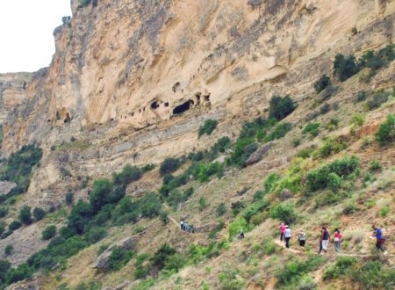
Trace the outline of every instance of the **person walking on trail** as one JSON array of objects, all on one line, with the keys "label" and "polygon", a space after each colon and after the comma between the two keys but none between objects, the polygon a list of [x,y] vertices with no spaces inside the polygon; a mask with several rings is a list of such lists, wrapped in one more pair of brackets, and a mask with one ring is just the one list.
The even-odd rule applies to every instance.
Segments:
[{"label": "person walking on trail", "polygon": [[280,228],[280,241],[283,241],[284,239],[284,235],[286,228],[285,224],[283,223],[281,223]]},{"label": "person walking on trail", "polygon": [[372,225],[372,229],[374,230],[373,236],[374,235],[376,239],[376,247],[377,249],[383,251],[381,252],[387,253],[384,248],[383,245],[385,242],[385,238],[384,238],[382,233],[382,229],[379,228],[374,225]]},{"label": "person walking on trail", "polygon": [[335,229],[334,238],[334,243],[335,251],[338,253],[340,253],[340,247],[342,236],[338,228]]},{"label": "person walking on trail", "polygon": [[184,230],[184,221],[182,221],[180,222],[181,230]]},{"label": "person walking on trail", "polygon": [[330,235],[326,227],[324,225],[321,230],[320,241],[320,247],[318,253],[319,254],[320,254],[322,250],[326,253],[327,251]]},{"label": "person walking on trail", "polygon": [[299,232],[299,239],[298,237],[299,242],[299,246],[304,247],[305,245],[306,239],[306,235],[303,229]]},{"label": "person walking on trail", "polygon": [[290,242],[291,236],[291,231],[288,225],[286,225],[285,228],[286,228],[284,232],[285,244],[286,248],[289,249],[290,247],[289,240]]}]

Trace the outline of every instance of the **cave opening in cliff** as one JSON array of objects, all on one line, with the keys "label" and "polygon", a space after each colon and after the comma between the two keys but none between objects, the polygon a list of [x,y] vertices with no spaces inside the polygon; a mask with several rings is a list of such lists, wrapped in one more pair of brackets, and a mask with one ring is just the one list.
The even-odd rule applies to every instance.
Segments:
[{"label": "cave opening in cliff", "polygon": [[164,105],[166,107],[170,106],[169,105],[169,102],[165,102]]},{"label": "cave opening in cliff", "polygon": [[200,104],[201,94],[199,91],[198,94],[197,92],[195,96],[196,100],[196,103],[197,105]]},{"label": "cave opening in cliff", "polygon": [[158,102],[155,101],[151,103],[151,109],[155,109],[154,110],[158,108],[159,108],[159,106]]},{"label": "cave opening in cliff", "polygon": [[194,101],[193,100],[189,100],[187,101],[182,104],[178,106],[173,109],[173,115],[181,114],[186,111],[190,109],[192,105],[193,106],[194,105]]},{"label": "cave opening in cliff", "polygon": [[204,101],[209,102],[210,100],[210,94],[204,96]]}]

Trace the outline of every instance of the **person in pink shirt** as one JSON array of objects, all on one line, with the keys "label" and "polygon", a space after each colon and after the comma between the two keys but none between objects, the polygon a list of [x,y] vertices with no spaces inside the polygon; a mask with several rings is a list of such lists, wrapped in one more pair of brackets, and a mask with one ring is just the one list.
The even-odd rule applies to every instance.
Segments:
[{"label": "person in pink shirt", "polygon": [[284,239],[284,235],[286,228],[285,224],[283,223],[281,223],[280,228],[280,241],[283,241]]},{"label": "person in pink shirt", "polygon": [[334,237],[334,239],[335,250],[338,254],[340,251],[340,247],[342,236],[339,230],[336,227]]}]

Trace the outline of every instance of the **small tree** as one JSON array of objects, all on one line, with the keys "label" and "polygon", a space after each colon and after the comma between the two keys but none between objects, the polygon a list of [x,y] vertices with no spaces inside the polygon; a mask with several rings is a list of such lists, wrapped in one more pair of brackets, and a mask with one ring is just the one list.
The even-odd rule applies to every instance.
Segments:
[{"label": "small tree", "polygon": [[320,93],[322,91],[327,87],[331,85],[331,81],[329,76],[325,75],[322,75],[313,85],[316,92],[316,93]]},{"label": "small tree", "polygon": [[48,240],[52,238],[56,235],[56,232],[57,230],[55,225],[50,225],[48,226],[43,230],[42,235],[42,240]]},{"label": "small tree", "polygon": [[346,80],[357,73],[358,73],[359,69],[358,65],[357,64],[353,55],[347,56],[342,55],[344,54],[337,54],[335,58],[334,65],[334,75],[342,82]]},{"label": "small tree", "polygon": [[6,246],[4,250],[4,254],[7,256],[8,256],[12,255],[13,251],[13,245],[10,244]]},{"label": "small tree", "polygon": [[45,216],[46,215],[45,211],[41,208],[34,208],[33,213],[33,215],[36,221],[42,220]]},{"label": "small tree", "polygon": [[20,211],[18,216],[20,221],[24,224],[26,225],[30,225],[32,223],[31,208],[32,207],[27,206],[23,206]]},{"label": "small tree", "polygon": [[198,136],[200,137],[204,134],[211,135],[211,133],[215,130],[217,125],[217,121],[212,119],[207,119],[202,126],[201,125],[198,132]]},{"label": "small tree", "polygon": [[269,112],[269,117],[272,118],[277,119],[275,120],[279,121],[283,119],[291,113],[293,112],[296,106],[292,99],[288,96],[283,97],[277,96],[273,96],[270,101]]},{"label": "small tree", "polygon": [[395,114],[390,114],[392,115],[388,115],[386,121],[382,124],[381,124],[377,133],[376,134],[376,139],[379,143],[382,146],[390,144],[394,142],[395,142]]}]

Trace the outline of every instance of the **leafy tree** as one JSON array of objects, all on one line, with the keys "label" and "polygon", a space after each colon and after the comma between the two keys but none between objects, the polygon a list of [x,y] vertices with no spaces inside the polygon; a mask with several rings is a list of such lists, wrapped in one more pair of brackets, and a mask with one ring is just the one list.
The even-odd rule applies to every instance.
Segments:
[{"label": "leafy tree", "polygon": [[81,234],[85,231],[84,230],[85,227],[92,218],[94,214],[93,209],[92,211],[91,205],[81,200],[79,200],[75,206],[72,209],[68,217],[68,228],[74,233]]},{"label": "leafy tree", "polygon": [[142,170],[135,166],[132,166],[128,164],[123,169],[120,173],[114,173],[113,176],[113,182],[116,184],[125,185],[125,186],[131,183],[132,182],[140,179],[142,175]]},{"label": "leafy tree", "polygon": [[182,164],[180,160],[176,158],[166,158],[161,164],[159,170],[161,176],[172,173],[178,169],[181,165]]},{"label": "leafy tree", "polygon": [[316,92],[316,93],[320,93],[322,91],[327,87],[331,85],[331,82],[330,77],[324,74],[313,84],[315,85],[313,85]]},{"label": "leafy tree", "polygon": [[293,112],[296,106],[292,99],[288,96],[283,97],[279,96],[273,96],[270,101],[269,112],[269,118],[273,118],[279,121],[283,119],[291,113]]},{"label": "leafy tree", "polygon": [[150,261],[152,262],[152,266],[156,267],[159,270],[163,269],[165,266],[170,257],[177,253],[176,249],[172,247],[165,243],[159,248],[151,258]]},{"label": "leafy tree", "polygon": [[41,208],[34,208],[33,213],[33,215],[36,221],[42,220],[45,216],[46,215],[45,211]]},{"label": "leafy tree", "polygon": [[335,58],[334,65],[334,75],[342,82],[359,72],[359,68],[357,64],[353,55],[347,56],[342,55],[344,54],[337,54]]},{"label": "leafy tree", "polygon": [[50,225],[48,226],[43,230],[42,235],[42,240],[48,240],[52,238],[56,235],[56,232],[57,230],[55,225]]},{"label": "leafy tree", "polygon": [[98,212],[101,208],[103,205],[116,202],[114,199],[113,192],[113,183],[111,182],[107,179],[99,179],[94,182],[93,187],[89,196],[89,201],[91,205],[94,212]]},{"label": "leafy tree", "polygon": [[26,225],[30,225],[32,223],[31,208],[31,207],[24,205],[21,209],[18,216],[20,221],[24,224]]},{"label": "leafy tree", "polygon": [[380,126],[378,131],[375,136],[380,145],[385,146],[383,145],[388,145],[394,142],[395,142],[395,114],[390,114],[389,116],[388,114],[386,121],[382,124]]}]

